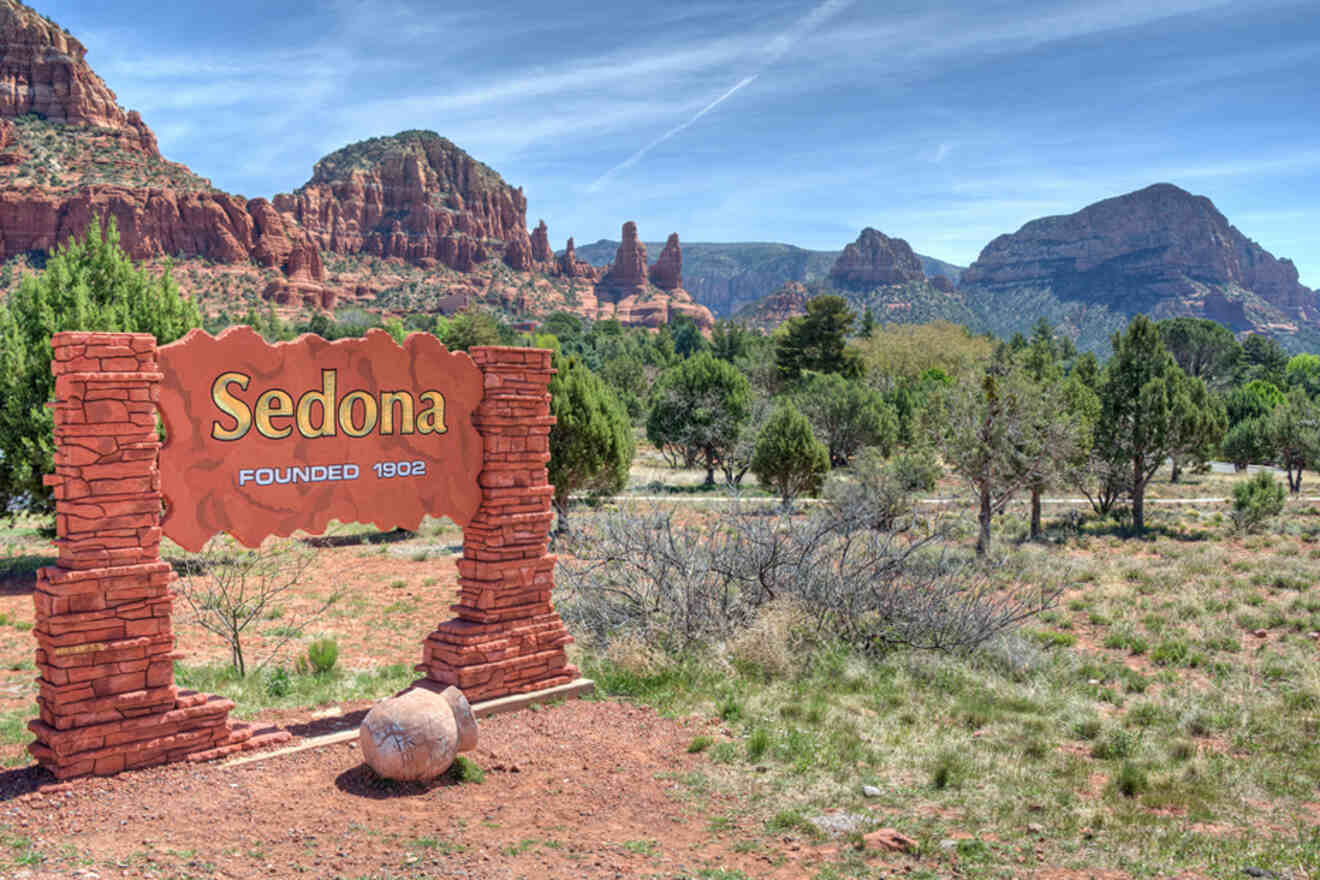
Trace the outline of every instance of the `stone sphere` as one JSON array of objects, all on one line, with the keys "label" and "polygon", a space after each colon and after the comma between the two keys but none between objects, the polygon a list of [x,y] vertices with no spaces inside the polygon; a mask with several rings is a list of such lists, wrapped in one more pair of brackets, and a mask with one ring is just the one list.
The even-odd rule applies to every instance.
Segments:
[{"label": "stone sphere", "polygon": [[468,700],[458,688],[451,686],[442,691],[441,695],[450,705],[456,722],[458,733],[458,752],[464,752],[470,751],[476,747],[478,739],[477,721]]},{"label": "stone sphere", "polygon": [[[451,766],[458,752],[460,738],[458,724],[449,699],[432,691],[417,688],[377,703],[368,713],[360,726],[359,739],[363,756],[369,766],[381,777],[396,780],[430,780],[442,774]],[[475,741],[475,721],[471,738]]]}]

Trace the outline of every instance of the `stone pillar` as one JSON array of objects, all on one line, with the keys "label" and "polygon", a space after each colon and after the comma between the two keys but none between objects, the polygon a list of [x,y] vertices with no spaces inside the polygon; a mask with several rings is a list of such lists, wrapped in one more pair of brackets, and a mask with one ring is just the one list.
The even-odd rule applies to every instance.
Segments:
[{"label": "stone pillar", "polygon": [[28,723],[37,740],[28,747],[32,755],[61,779],[93,773],[102,774],[177,760],[210,758],[288,738],[287,732],[255,734],[249,725],[228,722],[231,700],[175,688],[171,582],[177,577],[160,555],[161,500],[155,403],[162,374],[157,371],[155,339],[149,334],[65,332],[53,336],[55,474],[45,477],[56,497],[57,564],[39,570],[34,595],[39,718]]},{"label": "stone pillar", "polygon": [[549,413],[550,351],[538,349],[480,346],[469,352],[484,374],[485,397],[472,418],[484,441],[484,464],[479,479],[484,499],[474,518],[465,527],[463,556],[458,561],[460,600],[451,608],[458,616],[440,625],[423,644],[423,662],[416,668],[432,683],[457,686],[472,702],[569,683],[577,678],[577,669],[567,663],[564,646],[572,640],[551,602],[555,556],[547,554],[554,488],[548,483],[549,433],[555,420]]}]

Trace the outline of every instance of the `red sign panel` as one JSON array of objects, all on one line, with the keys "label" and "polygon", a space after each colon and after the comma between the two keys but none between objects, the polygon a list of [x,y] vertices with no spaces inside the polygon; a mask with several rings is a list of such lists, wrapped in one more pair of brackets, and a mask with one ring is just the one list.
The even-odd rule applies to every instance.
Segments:
[{"label": "red sign panel", "polygon": [[292,342],[269,344],[249,327],[233,327],[214,337],[198,329],[157,351],[163,377],[159,405],[167,436],[160,454],[161,487],[167,503],[163,532],[186,550],[199,550],[212,535],[225,531],[247,546],[257,546],[265,536],[323,531],[331,520],[375,523],[379,528],[416,528],[424,515],[447,515],[463,526],[482,502],[478,480],[483,458],[482,440],[470,419],[483,397],[483,373],[464,352],[450,352],[432,334],[413,334],[400,346],[385,331],[371,330],[365,338],[329,341],[308,334]]}]

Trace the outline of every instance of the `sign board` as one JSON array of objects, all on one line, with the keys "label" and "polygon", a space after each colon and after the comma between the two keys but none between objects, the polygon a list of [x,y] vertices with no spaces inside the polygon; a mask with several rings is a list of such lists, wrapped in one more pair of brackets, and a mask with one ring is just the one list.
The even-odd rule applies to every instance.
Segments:
[{"label": "sign board", "polygon": [[217,338],[197,329],[157,352],[163,378],[158,405],[167,436],[160,453],[161,490],[166,502],[163,533],[185,549],[197,551],[216,533],[227,532],[246,546],[255,547],[268,535],[287,536],[300,529],[317,534],[333,520],[373,523],[380,528],[416,528],[424,515],[445,515],[464,526],[483,500],[477,477],[483,466],[483,442],[470,417],[483,399],[483,373],[465,352],[451,352],[431,334],[413,333],[401,346],[384,330],[370,330],[365,338],[330,341],[307,334],[292,342],[269,344],[250,327],[227,328]]}]

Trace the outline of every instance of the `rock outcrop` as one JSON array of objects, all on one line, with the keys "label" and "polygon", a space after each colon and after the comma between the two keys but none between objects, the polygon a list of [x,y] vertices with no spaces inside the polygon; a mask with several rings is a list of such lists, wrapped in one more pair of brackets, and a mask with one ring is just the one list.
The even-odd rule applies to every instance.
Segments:
[{"label": "rock outcrop", "polygon": [[651,283],[662,290],[671,291],[682,287],[682,254],[678,234],[671,233],[655,264],[650,267],[649,274]]},{"label": "rock outcrop", "polygon": [[541,265],[552,265],[555,260],[553,252],[550,248],[547,225],[543,219],[538,221],[537,227],[532,231],[530,239],[531,247],[531,257],[534,263]]},{"label": "rock outcrop", "polygon": [[[666,324],[676,315],[690,316],[704,331],[714,327],[714,318],[709,309],[695,302],[689,293],[681,287],[681,255],[677,234],[671,234],[656,267],[648,267],[646,245],[638,239],[636,224],[630,220],[622,226],[621,240],[614,260],[594,288],[600,317],[613,317],[626,324],[656,328]],[[652,282],[657,277],[671,286],[666,288]]]},{"label": "rock outcrop", "polygon": [[785,321],[806,314],[806,305],[810,297],[807,288],[801,282],[789,281],[757,302],[747,306],[734,315],[734,320],[749,326],[769,331],[777,327]]},{"label": "rock outcrop", "polygon": [[620,243],[614,260],[597,284],[596,294],[599,301],[617,303],[629,297],[635,297],[646,294],[648,278],[647,254],[645,245],[638,240],[636,222],[628,221],[623,224]]},{"label": "rock outcrop", "polygon": [[600,277],[600,272],[592,264],[577,257],[574,240],[571,236],[567,241],[565,251],[558,258],[559,273],[563,276],[569,278],[583,278],[595,281]]},{"label": "rock outcrop", "polygon": [[508,186],[493,170],[434,132],[413,130],[350,145],[318,161],[310,181],[292,194],[279,194],[274,199],[275,208],[306,230],[322,250],[344,254],[364,253],[384,258],[396,257],[420,266],[430,259],[462,272],[492,256],[504,255],[506,261],[531,264],[531,243],[525,227],[526,200],[521,189]]},{"label": "rock outcrop", "polygon": [[855,242],[847,245],[829,273],[830,280],[835,287],[849,290],[866,291],[882,286],[896,285],[921,280],[925,277],[921,261],[904,239],[891,238],[872,228],[866,227]]},{"label": "rock outcrop", "polygon": [[31,113],[49,120],[125,131],[133,134],[131,141],[144,151],[159,156],[155,138],[135,111],[126,112],[119,106],[115,95],[85,62],[86,49],[80,42],[53,22],[15,0],[0,0],[0,117],[16,117]]},{"label": "rock outcrop", "polygon": [[0,260],[31,251],[46,251],[74,236],[81,236],[94,214],[104,223],[113,217],[118,227],[121,245],[130,256],[140,260],[169,255],[196,255],[222,263],[240,263],[254,259],[262,266],[282,269],[305,280],[319,280],[324,276],[319,254],[297,227],[289,229],[279,217],[262,209],[270,207],[261,198],[246,203],[240,198],[218,192],[184,192],[116,186],[93,186],[81,189],[68,198],[34,188],[0,191]]},{"label": "rock outcrop", "polygon": [[1229,223],[1208,199],[1163,182],[1132,193],[1095,203],[1073,214],[1032,220],[1012,235],[1002,235],[993,240],[961,277],[962,286],[1048,288],[1061,298],[1105,305],[1121,313],[1176,311],[1227,319],[1241,329],[1248,320],[1240,305],[1232,305],[1226,296],[1251,292],[1294,320],[1312,321],[1320,319],[1315,293],[1301,284],[1292,261],[1275,258]]}]

